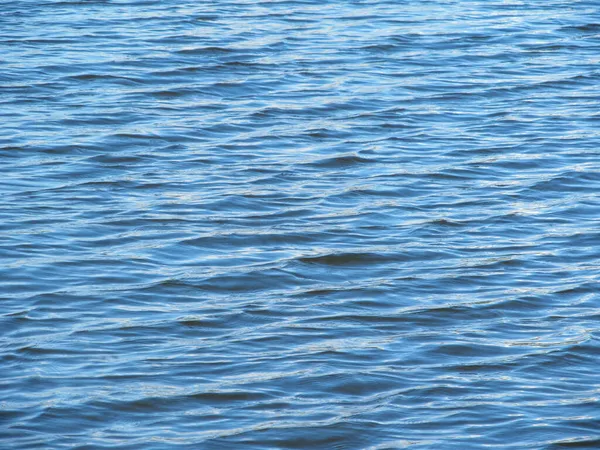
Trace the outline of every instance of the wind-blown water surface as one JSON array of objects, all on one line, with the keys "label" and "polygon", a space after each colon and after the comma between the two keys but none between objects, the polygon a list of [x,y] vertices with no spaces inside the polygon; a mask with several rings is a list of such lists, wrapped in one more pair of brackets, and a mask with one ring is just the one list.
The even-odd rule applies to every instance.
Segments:
[{"label": "wind-blown water surface", "polygon": [[0,446],[7,449],[413,449],[547,449],[600,447],[600,295],[600,161],[600,7],[598,1],[554,0],[543,1],[457,0],[403,1],[98,0],[94,1],[3,0],[0,12],[1,309]]}]

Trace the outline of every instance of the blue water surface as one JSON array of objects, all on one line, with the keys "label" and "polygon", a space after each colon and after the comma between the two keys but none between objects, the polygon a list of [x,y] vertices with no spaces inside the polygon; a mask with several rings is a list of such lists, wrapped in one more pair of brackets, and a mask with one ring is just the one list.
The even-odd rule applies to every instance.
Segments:
[{"label": "blue water surface", "polygon": [[600,449],[600,2],[584,0],[2,0],[0,9],[0,448],[4,449],[432,449]]}]

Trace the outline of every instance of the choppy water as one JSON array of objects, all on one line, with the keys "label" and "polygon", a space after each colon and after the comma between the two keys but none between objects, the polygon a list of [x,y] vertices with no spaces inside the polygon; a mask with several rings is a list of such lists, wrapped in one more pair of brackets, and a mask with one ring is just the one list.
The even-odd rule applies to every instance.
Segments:
[{"label": "choppy water", "polygon": [[264,1],[237,0],[87,1],[3,0],[0,11],[0,170],[1,174],[0,447],[8,449],[59,448],[96,449],[331,449],[600,448],[600,292],[600,111],[600,4],[595,1],[346,0]]}]

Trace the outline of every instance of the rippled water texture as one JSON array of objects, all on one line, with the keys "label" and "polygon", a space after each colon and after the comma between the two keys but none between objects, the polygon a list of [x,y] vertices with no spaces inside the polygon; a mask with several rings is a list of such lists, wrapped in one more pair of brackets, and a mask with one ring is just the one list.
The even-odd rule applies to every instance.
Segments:
[{"label": "rippled water texture", "polygon": [[0,447],[4,449],[484,449],[600,448],[600,197],[600,3],[593,1],[416,0],[412,1],[99,0],[93,1],[3,0],[0,10],[0,170],[1,174],[0,221]]}]

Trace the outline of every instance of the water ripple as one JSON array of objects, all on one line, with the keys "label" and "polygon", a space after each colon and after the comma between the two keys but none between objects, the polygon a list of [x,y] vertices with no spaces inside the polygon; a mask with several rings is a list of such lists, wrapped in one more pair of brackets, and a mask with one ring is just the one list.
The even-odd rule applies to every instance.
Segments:
[{"label": "water ripple", "polygon": [[424,2],[302,1],[6,0],[0,13],[1,92],[0,169],[4,180],[0,202],[1,356],[0,447],[15,449],[315,448],[334,449],[599,448],[597,364],[600,306],[598,117],[600,16],[597,2],[553,0],[547,2],[438,0]]}]

